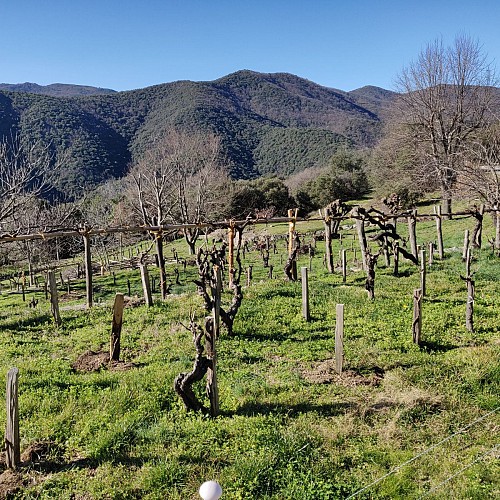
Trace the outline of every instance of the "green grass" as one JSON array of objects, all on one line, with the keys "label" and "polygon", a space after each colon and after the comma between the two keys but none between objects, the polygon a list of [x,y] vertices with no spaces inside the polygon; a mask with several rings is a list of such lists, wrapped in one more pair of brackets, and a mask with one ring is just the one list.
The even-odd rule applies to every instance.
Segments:
[{"label": "green grass", "polygon": [[[172,287],[175,294],[151,307],[125,308],[121,358],[137,365],[129,371],[73,372],[71,365],[83,351],[108,349],[112,299],[117,291],[126,292],[129,279],[134,293],[140,294],[139,271],[116,271],[116,287],[111,276],[95,277],[96,306],[91,310],[62,309],[63,326],[55,329],[42,291],[28,291],[40,300],[35,310],[4,284],[0,298],[0,377],[13,365],[20,369],[20,412],[22,449],[42,440],[58,444],[52,451],[50,471],[43,463],[21,469],[27,485],[11,498],[94,498],[195,499],[201,482],[215,478],[222,484],[224,499],[343,499],[438,443],[442,443],[359,494],[356,498],[417,498],[436,487],[428,498],[497,498],[499,493],[498,451],[488,454],[498,442],[499,411],[494,413],[447,440],[442,441],[499,406],[500,354],[499,260],[487,248],[475,253],[474,267],[476,284],[475,334],[465,330],[465,286],[459,275],[464,273],[461,252],[464,229],[474,227],[471,218],[444,223],[446,257],[428,269],[427,292],[423,306],[423,344],[420,348],[411,343],[412,291],[419,286],[419,269],[402,262],[398,278],[380,262],[376,277],[375,302],[367,299],[362,271],[350,271],[345,285],[339,273],[327,275],[322,264],[323,242],[319,242],[310,273],[310,323],[301,318],[301,284],[284,282],[280,254],[270,254],[276,277],[270,281],[257,251],[246,254],[244,266],[253,265],[253,283],[244,289],[244,299],[230,338],[224,331],[218,342],[218,375],[221,415],[214,419],[186,412],[172,388],[175,375],[191,369],[194,353],[191,336],[179,323],[187,324],[192,309],[200,320],[205,313],[191,281],[197,275],[194,267],[180,268],[181,285]],[[335,304],[345,303],[345,376],[342,380],[329,373],[323,384],[312,380],[320,365],[334,357]],[[419,244],[436,239],[433,220],[417,225]],[[367,378],[383,373],[379,384],[353,384],[353,374]],[[352,236],[342,239],[354,270]],[[285,234],[286,225],[251,230]],[[484,454],[483,458],[452,479],[453,475]],[[182,242],[175,243],[181,256],[188,256]],[[302,256],[297,267],[309,266],[309,257]],[[334,241],[334,254],[337,262],[341,243]],[[486,225],[484,241],[491,237],[492,225]],[[308,223],[307,230],[321,229],[321,223]],[[72,285],[84,295],[84,283]],[[278,249],[282,255],[286,242],[279,240]],[[1,412],[0,426],[5,426],[5,414]],[[196,390],[204,398],[202,383]],[[173,277],[172,262],[167,272]],[[223,302],[231,300],[226,291]]]}]

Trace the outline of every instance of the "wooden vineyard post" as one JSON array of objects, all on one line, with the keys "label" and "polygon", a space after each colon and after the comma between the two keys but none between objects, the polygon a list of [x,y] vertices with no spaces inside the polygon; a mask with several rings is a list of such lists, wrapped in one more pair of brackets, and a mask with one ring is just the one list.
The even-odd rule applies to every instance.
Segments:
[{"label": "wooden vineyard post", "polygon": [[216,370],[217,359],[216,342],[219,336],[220,326],[220,308],[221,304],[222,274],[219,266],[215,266],[214,270],[216,281],[216,285],[212,292],[214,296],[213,299],[213,314],[212,318],[213,324],[212,332],[207,332],[206,343],[207,358],[211,361],[207,371],[207,393],[210,400],[210,415],[215,418],[219,413],[219,398],[217,380],[217,368]]},{"label": "wooden vineyard post", "polygon": [[7,419],[6,424],[5,438],[6,460],[6,464],[9,469],[16,469],[20,464],[20,445],[19,422],[18,393],[18,379],[19,369],[14,367],[10,369],[7,375],[6,400]]},{"label": "wooden vineyard post", "polygon": [[421,289],[415,289],[413,295],[413,319],[412,328],[413,342],[418,345],[420,345],[421,336],[422,330],[422,293]]},{"label": "wooden vineyard post", "polygon": [[233,284],[234,272],[235,272],[234,267],[234,243],[235,233],[234,222],[231,221],[228,230],[228,261],[229,283],[229,288],[231,289]]},{"label": "wooden vineyard post", "polygon": [[151,288],[147,266],[146,264],[141,263],[140,265],[141,279],[143,290],[145,301],[147,306],[150,307],[153,305],[153,301],[151,292]]},{"label": "wooden vineyard post", "polygon": [[25,283],[26,282],[24,273],[23,271],[21,279],[21,283],[22,299],[24,303],[26,301],[26,297],[25,288],[26,288]]},{"label": "wooden vineyard post", "polygon": [[428,265],[431,266],[433,265],[434,251],[434,244],[433,242],[429,242],[428,246],[429,250]]},{"label": "wooden vineyard post", "polygon": [[418,251],[416,234],[416,230],[417,210],[413,210],[411,216],[407,217],[409,237],[411,250],[412,255],[414,256],[418,263],[419,256]]},{"label": "wooden vineyard post", "polygon": [[436,219],[437,241],[437,246],[439,257],[442,260],[444,257],[443,234],[442,236],[442,212],[441,205],[437,205],[435,208]]},{"label": "wooden vineyard post", "polygon": [[422,297],[426,295],[426,251],[423,247],[420,251],[420,288],[422,293]]},{"label": "wooden vineyard post", "polygon": [[247,287],[250,286],[252,280],[253,272],[253,266],[249,265],[247,269]]},{"label": "wooden vineyard post", "polygon": [[343,369],[343,359],[344,355],[343,346],[344,316],[344,304],[336,304],[336,315],[335,338],[335,369],[338,374],[341,374]]},{"label": "wooden vineyard post", "polygon": [[481,203],[479,210],[476,210],[472,215],[476,220],[476,224],[472,236],[472,247],[480,249],[482,244],[482,230],[483,222],[485,205]]},{"label": "wooden vineyard post", "polygon": [[359,211],[357,207],[355,207],[352,212],[352,215],[355,219],[356,228],[361,252],[362,262],[362,268],[365,272],[367,269],[366,255],[367,253],[367,244],[364,225],[364,219],[360,216]]},{"label": "wooden vineyard post", "polygon": [[469,241],[470,243],[469,235],[469,231],[470,230],[466,229],[464,235],[464,241],[462,255],[462,259],[464,262],[466,261],[469,248]]},{"label": "wooden vineyard post", "polygon": [[341,255],[342,265],[342,279],[344,283],[346,282],[347,272],[347,260],[346,249],[342,249]]},{"label": "wooden vineyard post", "polygon": [[58,295],[56,279],[54,271],[48,271],[48,282],[50,294],[51,308],[51,312],[53,316],[56,325],[60,326],[62,322],[59,311]]},{"label": "wooden vineyard post", "polygon": [[332,251],[332,245],[331,224],[330,222],[331,212],[329,208],[325,208],[324,215],[320,209],[319,211],[320,217],[322,217],[324,221],[325,235],[325,260],[327,269],[329,273],[333,273],[334,271]]},{"label": "wooden vineyard post", "polygon": [[474,307],[475,291],[475,283],[472,277],[470,266],[471,266],[472,257],[472,253],[470,247],[467,252],[466,261],[466,276],[461,278],[466,281],[467,287],[466,317],[466,327],[469,332],[474,332],[473,311]]},{"label": "wooden vineyard post", "polygon": [[309,299],[308,282],[308,267],[301,267],[302,292],[302,315],[305,320],[310,321]]},{"label": "wooden vineyard post", "polygon": [[269,279],[273,279],[273,265],[269,265],[268,272]]},{"label": "wooden vineyard post", "polygon": [[[292,210],[294,209],[288,209],[288,216],[291,220],[289,222],[288,247],[288,257],[290,258],[294,250],[294,241],[296,220],[298,209]],[[290,265],[292,265],[291,272],[293,281],[297,281],[297,264],[295,258]]]},{"label": "wooden vineyard post", "polygon": [[123,317],[124,299],[124,295],[121,293],[116,293],[115,298],[113,309],[113,313],[112,328],[110,342],[110,361],[119,361],[120,351],[120,344],[122,324]]},{"label": "wooden vineyard post", "polygon": [[83,233],[84,247],[84,252],[85,256],[84,259],[86,278],[86,291],[87,307],[90,308],[93,306],[93,299],[92,270],[91,253],[90,236],[85,228]]},{"label": "wooden vineyard post", "polygon": [[393,249],[393,255],[394,259],[393,268],[393,275],[398,277],[399,273],[399,244],[398,240],[395,240],[392,245]]}]

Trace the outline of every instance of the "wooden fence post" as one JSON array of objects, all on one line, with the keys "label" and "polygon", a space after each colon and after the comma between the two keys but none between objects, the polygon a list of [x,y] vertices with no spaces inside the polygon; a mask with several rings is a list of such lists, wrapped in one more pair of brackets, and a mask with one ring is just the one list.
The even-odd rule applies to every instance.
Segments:
[{"label": "wooden fence post", "polygon": [[124,299],[124,295],[121,293],[116,293],[115,298],[113,309],[113,313],[112,328],[110,340],[110,361],[119,361],[120,351],[120,344],[122,324],[123,317]]},{"label": "wooden fence post", "polygon": [[415,289],[413,295],[413,319],[412,328],[413,342],[420,346],[421,335],[422,333],[422,294],[421,289]]},{"label": "wooden fence post", "polygon": [[425,248],[421,248],[420,253],[420,286],[422,294],[422,296],[426,296],[426,252]]},{"label": "wooden fence post", "polygon": [[51,308],[51,312],[53,316],[56,325],[60,326],[62,322],[59,310],[58,294],[55,273],[54,271],[48,271],[48,281],[50,294]]},{"label": "wooden fence post", "polygon": [[347,270],[347,260],[346,249],[342,249],[341,255],[342,267],[342,278],[344,283],[346,282]]},{"label": "wooden fence post", "polygon": [[310,321],[309,299],[308,282],[308,267],[301,267],[302,291],[302,313],[303,317],[306,321]]},{"label": "wooden fence post", "polygon": [[7,375],[6,400],[6,404],[7,416],[5,436],[6,462],[7,467],[11,469],[16,469],[20,464],[20,445],[19,422],[18,393],[18,379],[19,369],[14,367],[10,369]]},{"label": "wooden fence post", "polygon": [[361,252],[362,262],[362,268],[365,272],[367,269],[367,264],[366,260],[367,248],[368,247],[366,239],[364,224],[364,218],[360,217],[359,211],[357,207],[355,207],[352,212],[352,215],[355,219],[356,228]]},{"label": "wooden fence post", "polygon": [[393,265],[393,275],[398,277],[399,273],[399,241],[395,240],[392,245],[393,249],[394,264]]},{"label": "wooden fence post", "polygon": [[442,260],[444,257],[443,234],[442,236],[442,212],[441,205],[435,206],[436,221],[437,239],[437,243],[439,258]]},{"label": "wooden fence post", "polygon": [[344,355],[343,346],[344,316],[344,304],[336,304],[336,316],[335,339],[335,369],[338,374],[341,374],[343,369],[343,359]]},{"label": "wooden fence post", "polygon": [[428,261],[429,266],[431,266],[433,265],[434,251],[434,244],[433,242],[429,242],[428,246],[429,250],[429,254]]},{"label": "wooden fence post", "polygon": [[145,301],[147,306],[150,307],[153,305],[153,301],[151,293],[151,288],[147,266],[146,264],[141,263],[140,265],[141,279],[143,290]]},{"label": "wooden fence post", "polygon": [[469,229],[466,229],[464,235],[464,241],[462,255],[462,259],[465,263],[466,261],[469,248],[469,241],[470,243],[469,234]]},{"label": "wooden fence post", "polygon": [[466,314],[466,327],[469,332],[474,332],[473,311],[474,307],[475,291],[475,283],[472,277],[470,266],[471,266],[472,257],[472,253],[470,247],[467,252],[466,261],[466,275],[464,279],[467,285],[467,291]]},{"label": "wooden fence post", "polygon": [[416,230],[417,210],[413,210],[411,216],[407,217],[409,236],[411,251],[415,258],[418,264],[419,255],[417,245]]},{"label": "wooden fence post", "polygon": [[86,291],[87,307],[90,308],[93,306],[93,294],[92,273],[91,250],[90,237],[87,231],[83,232],[84,248],[84,252],[85,256],[84,260],[86,277]]}]

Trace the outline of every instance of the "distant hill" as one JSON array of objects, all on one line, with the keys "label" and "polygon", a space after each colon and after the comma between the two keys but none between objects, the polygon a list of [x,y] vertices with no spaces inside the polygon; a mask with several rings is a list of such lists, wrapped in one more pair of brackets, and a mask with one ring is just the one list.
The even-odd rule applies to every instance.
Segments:
[{"label": "distant hill", "polygon": [[252,178],[265,174],[290,175],[312,166],[324,165],[339,146],[348,145],[354,147],[371,147],[378,139],[386,112],[396,94],[374,87],[367,87],[349,92],[324,87],[302,78],[286,73],[266,74],[243,70],[213,81],[201,82],[179,81],[126,92],[117,92],[100,89],[85,91],[88,87],[60,85],[59,90],[76,92],[65,98],[61,93],[49,95],[34,93],[32,84],[24,91],[0,90],[0,137],[16,132],[51,143],[56,155],[65,152],[68,156],[67,166],[59,179],[59,189],[73,195],[98,184],[109,178],[123,176],[130,163],[144,152],[153,137],[171,126],[200,131],[210,131],[220,135],[231,165],[231,173],[234,178]]},{"label": "distant hill", "polygon": [[116,92],[115,90],[88,86],[56,83],[42,86],[35,83],[25,82],[27,83],[12,84],[0,83],[0,90],[3,90],[15,92],[21,92],[45,95],[57,97],[66,97],[88,95],[93,95],[112,94]]}]

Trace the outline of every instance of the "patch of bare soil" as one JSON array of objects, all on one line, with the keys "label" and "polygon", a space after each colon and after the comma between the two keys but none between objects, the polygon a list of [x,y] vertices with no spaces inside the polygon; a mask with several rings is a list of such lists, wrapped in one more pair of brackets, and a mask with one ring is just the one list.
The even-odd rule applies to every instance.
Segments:
[{"label": "patch of bare soil", "polygon": [[335,370],[335,359],[328,359],[314,364],[312,368],[302,368],[301,374],[305,380],[311,383],[320,384],[332,383],[338,385],[346,387],[351,387],[361,385],[378,386],[383,378],[383,370],[376,368],[366,376],[353,370],[345,370],[339,375]]},{"label": "patch of bare soil", "polygon": [[101,352],[87,351],[80,356],[71,366],[75,371],[86,372],[94,372],[103,369],[107,369],[111,371],[125,371],[133,368],[137,365],[133,363],[121,361],[111,361],[109,357],[109,352],[99,351]]},{"label": "patch of bare soil", "polygon": [[72,291],[68,292],[64,292],[59,294],[59,302],[66,302],[71,301],[78,300],[82,299],[85,295],[83,292],[79,291]]},{"label": "patch of bare soil", "polygon": [[124,307],[137,307],[146,303],[144,297],[132,296],[134,297],[124,296]]},{"label": "patch of bare soil", "polygon": [[[43,481],[45,477],[43,473],[49,474],[52,472],[61,468],[61,462],[63,451],[60,446],[55,443],[48,441],[31,443],[25,451],[21,454],[21,463],[17,470],[6,469],[0,475],[0,499],[8,498],[20,490],[30,485]],[[5,469],[6,467],[5,458],[5,452],[0,455],[0,466]],[[28,475],[27,471],[35,469],[39,472],[36,476]]]}]

